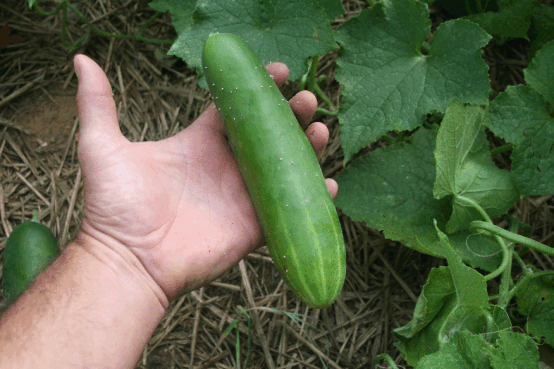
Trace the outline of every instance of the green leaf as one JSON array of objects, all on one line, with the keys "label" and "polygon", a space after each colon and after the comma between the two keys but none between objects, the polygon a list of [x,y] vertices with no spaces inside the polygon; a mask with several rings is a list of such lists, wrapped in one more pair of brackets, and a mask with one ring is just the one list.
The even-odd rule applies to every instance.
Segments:
[{"label": "green leaf", "polygon": [[532,336],[538,338],[544,337],[547,344],[554,347],[554,275],[547,275],[531,279],[526,285],[519,288],[516,297],[518,312],[527,317],[526,330]]},{"label": "green leaf", "polygon": [[447,12],[451,16],[456,18],[464,16],[481,12],[492,11],[498,11],[498,7],[497,0],[438,0],[434,3],[442,10]]},{"label": "green leaf", "polygon": [[[412,321],[405,326],[393,331],[401,343],[400,347],[409,365],[418,363],[419,367],[427,368],[427,365],[420,366],[419,359],[435,351],[437,359],[451,361],[458,349],[468,349],[456,340],[453,347],[448,348],[451,340],[460,332],[468,332],[481,335],[488,341],[494,342],[497,338],[497,332],[501,329],[511,326],[509,318],[504,310],[488,303],[487,285],[483,276],[475,270],[463,264],[461,258],[451,247],[447,236],[437,228],[435,221],[435,226],[444,252],[447,256],[449,266],[445,268],[433,269],[424,288],[417,302]],[[470,361],[482,362],[483,354],[472,357]],[[455,367],[462,362],[456,361]],[[463,365],[459,368],[468,367]]]},{"label": "green leaf", "polygon": [[532,59],[538,50],[542,48],[544,44],[554,39],[554,8],[545,4],[537,4],[534,11],[533,18],[533,26],[531,29],[531,42],[529,54],[530,61]]},{"label": "green leaf", "polygon": [[[201,55],[203,45],[210,33],[218,32],[235,34],[247,42],[255,51],[264,64],[278,61],[287,64],[289,71],[289,80],[298,80],[306,71],[306,61],[309,56],[325,54],[337,48],[326,11],[317,0],[246,0],[242,1],[214,0],[198,0],[190,24],[182,29],[177,29],[178,37],[168,54],[181,57],[189,67],[195,67],[201,76]],[[205,79],[200,78],[199,84],[206,88]],[[177,7],[172,11],[172,15],[180,11]],[[329,10],[336,14],[336,10]]]},{"label": "green leaf", "polygon": [[[420,129],[403,142],[379,149],[355,160],[337,176],[336,180],[341,189],[335,199],[335,205],[353,220],[363,221],[369,226],[384,232],[386,238],[398,241],[411,248],[430,255],[445,257],[432,220],[437,219],[439,228],[444,230],[448,218],[452,212],[451,200],[446,199],[436,200],[432,194],[435,175],[435,162],[433,156],[436,134],[434,130]],[[480,267],[489,271],[496,269],[502,259],[498,253],[499,247],[491,238],[479,235],[472,235],[467,231],[450,235],[450,241],[455,250],[473,267]]]},{"label": "green leaf", "polygon": [[519,196],[515,183],[511,173],[497,168],[492,160],[489,149],[489,144],[482,128],[483,109],[479,107],[466,107],[452,101],[447,109],[438,133],[436,148],[434,152],[437,169],[437,174],[433,190],[434,197],[438,199],[453,195],[453,211],[445,230],[449,233],[468,229],[471,221],[482,218],[478,211],[473,207],[460,199],[460,197],[468,198],[482,207],[487,213],[492,218],[502,215],[518,200]]},{"label": "green leaf", "polygon": [[493,369],[504,369],[508,368],[513,369],[526,369],[539,368],[539,353],[537,343],[530,337],[520,333],[509,331],[501,331],[499,334],[499,338],[496,342],[497,349],[492,350],[491,363]]},{"label": "green leaf", "polygon": [[342,4],[342,0],[316,0],[319,4],[325,11],[329,20],[334,20],[336,19],[346,11]]},{"label": "green leaf", "polygon": [[554,141],[554,120],[547,110],[545,102],[538,93],[529,86],[509,86],[505,91],[498,95],[487,109],[483,122],[496,136],[500,137],[513,144],[512,163],[512,170],[521,196],[541,196],[554,193],[554,156],[550,154]]},{"label": "green leaf", "polygon": [[544,99],[551,104],[554,105],[554,40],[544,45],[536,54],[529,65],[524,71],[525,80],[534,90],[541,94]]},{"label": "green leaf", "polygon": [[434,223],[443,251],[446,256],[450,270],[458,305],[473,306],[481,307],[488,305],[488,297],[485,279],[479,272],[463,264],[461,257],[452,249],[448,238],[437,226],[436,220]]},{"label": "green leaf", "polygon": [[466,20],[452,20],[440,25],[432,37],[430,55],[422,55],[421,48],[431,29],[427,5],[415,0],[383,0],[344,23],[336,31],[336,38],[342,45],[338,56],[336,78],[343,87],[343,98],[339,112],[345,164],[359,150],[392,130],[412,130],[423,123],[426,114],[434,110],[443,112],[452,98],[462,103],[487,104],[490,87],[488,68],[481,56],[480,48],[486,45],[491,37],[475,24]]},{"label": "green leaf", "polygon": [[472,368],[485,369],[490,368],[490,359],[491,351],[489,346],[486,341],[482,338],[469,332],[457,331],[451,338],[445,347],[441,350],[423,357],[416,365],[415,369],[463,369]]},{"label": "green leaf", "polygon": [[509,39],[516,38],[521,38],[528,39],[527,34],[530,27],[534,9],[537,2],[536,0],[498,0],[498,12],[487,12],[466,16],[465,18],[475,22],[488,33],[499,38],[497,42],[500,44]]},{"label": "green leaf", "polygon": [[[498,331],[511,327],[510,319],[505,311],[500,307],[488,304],[486,296],[486,284],[478,272],[470,268],[463,266],[472,272],[464,273],[455,272],[457,281],[455,286],[453,274],[450,267],[433,268],[418,300],[414,311],[413,318],[408,324],[393,331],[399,342],[397,346],[400,350],[409,365],[414,365],[423,357],[438,351],[445,347],[456,332],[465,331],[480,335],[489,342],[495,342]],[[471,298],[472,280],[474,283],[473,288],[476,298]],[[460,298],[456,292],[460,291]],[[486,298],[483,302],[483,293]]]},{"label": "green leaf", "polygon": [[229,325],[222,333],[222,335],[226,335],[230,333],[235,326],[239,323],[239,321],[238,319],[234,319]]},{"label": "green leaf", "polygon": [[180,33],[189,26],[192,16],[194,10],[196,5],[197,0],[154,0],[148,4],[153,9],[160,12],[165,12],[170,11],[171,13],[172,24],[178,34]]},{"label": "green leaf", "polygon": [[442,256],[436,233],[431,220],[437,219],[440,228],[444,226],[451,208],[448,201],[434,199],[431,190],[435,171],[432,153],[435,143],[435,134],[432,130],[419,129],[405,142],[399,143],[377,150],[352,162],[336,179],[341,190],[335,199],[335,205],[352,219],[365,221],[369,226],[383,231],[387,238],[399,241],[407,246],[431,255]]}]

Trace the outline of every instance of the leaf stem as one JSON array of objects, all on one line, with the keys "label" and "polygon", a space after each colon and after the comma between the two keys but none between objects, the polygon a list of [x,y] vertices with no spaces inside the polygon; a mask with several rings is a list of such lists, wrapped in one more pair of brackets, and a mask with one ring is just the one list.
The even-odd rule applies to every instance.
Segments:
[{"label": "leaf stem", "polygon": [[491,223],[480,221],[474,221],[470,223],[470,230],[474,231],[483,230],[487,231],[497,236],[507,239],[523,246],[525,246],[550,256],[554,256],[554,249],[539,242],[531,239],[527,237],[516,234],[495,225]]},{"label": "leaf stem", "polygon": [[[62,0],[61,4],[54,9],[53,11],[47,12],[39,8],[38,4],[34,2],[34,8],[40,15],[47,16],[57,13],[61,8],[62,12],[62,31],[61,40],[63,45],[72,51],[86,39],[91,32],[95,32],[103,36],[108,37],[124,39],[131,39],[156,44],[172,44],[175,40],[160,40],[143,37],[142,34],[147,25],[154,21],[161,13],[157,12],[148,20],[146,21],[137,34],[133,35],[110,34],[97,28],[72,5],[66,0]],[[88,32],[72,44],[67,43],[65,39],[66,38],[67,16],[67,7],[73,12],[84,22],[89,26]]]},{"label": "leaf stem", "polygon": [[299,90],[302,91],[306,88],[305,87],[307,80],[308,73],[306,73],[300,78],[299,85]]},{"label": "leaf stem", "polygon": [[56,14],[61,8],[65,6],[66,1],[62,1],[55,9],[49,12],[43,10],[39,7],[37,2],[34,3],[35,12],[36,10],[40,15],[44,16],[48,16]]},{"label": "leaf stem", "polygon": [[498,147],[490,151],[491,156],[492,156],[508,151],[513,149],[513,144],[509,143],[508,144]]},{"label": "leaf stem", "polygon": [[[508,266],[511,261],[509,254],[508,249],[502,238],[496,234],[492,234],[500,246],[502,250],[502,261],[500,266],[494,271],[484,277],[485,281],[491,280],[501,274]],[[482,215],[486,222],[479,221],[479,222],[487,224],[493,225],[492,221],[484,209],[477,203],[469,198],[459,195],[455,195],[456,200],[469,205],[473,207]],[[475,223],[475,221],[470,224],[470,230],[472,229],[471,224]]]},{"label": "leaf stem", "polygon": [[336,116],[338,115],[338,111],[334,110],[335,111],[331,111],[323,108],[317,108],[316,111],[316,113],[319,113],[324,114],[330,116]]},{"label": "leaf stem", "polygon": [[310,64],[309,73],[308,90],[314,93],[315,87],[317,85],[316,80],[317,64],[318,66],[319,55],[315,55],[311,57]]},{"label": "leaf stem", "polygon": [[484,209],[477,203],[471,199],[464,196],[459,195],[455,195],[455,199],[460,201],[466,204],[471,206],[477,210],[485,220],[487,222],[492,224],[492,221]]},{"label": "leaf stem", "polygon": [[322,90],[316,82],[315,87],[315,91],[318,96],[324,100],[324,101],[332,110],[336,110],[331,101],[327,96]]},{"label": "leaf stem", "polygon": [[[145,38],[139,34],[135,35],[130,35],[114,34],[108,33],[99,29],[90,23],[90,21],[85,17],[74,7],[69,3],[67,3],[67,6],[82,20],[88,25],[91,30],[101,35],[108,37],[124,39],[133,39],[137,40],[151,43],[156,44],[172,44],[174,40],[161,40]],[[151,18],[149,21],[153,20]]]},{"label": "leaf stem", "polygon": [[509,292],[507,297],[511,300],[513,297],[522,286],[532,279],[546,275],[554,275],[554,271],[542,271],[540,272],[532,273],[527,275],[523,278],[517,282],[513,289]]},{"label": "leaf stem", "polygon": [[378,363],[382,360],[386,360],[389,365],[392,369],[398,369],[398,367],[389,354],[385,353],[383,353],[377,356],[376,356],[372,363],[373,366],[376,367]]},{"label": "leaf stem", "polygon": [[431,51],[431,46],[428,42],[424,41],[425,42],[422,42],[421,46],[421,50],[425,51],[427,54],[428,55]]},{"label": "leaf stem", "polygon": [[527,266],[523,261],[517,252],[514,252],[513,255],[514,259],[517,261],[521,268],[524,274],[527,275],[532,274],[532,272],[530,272]]}]

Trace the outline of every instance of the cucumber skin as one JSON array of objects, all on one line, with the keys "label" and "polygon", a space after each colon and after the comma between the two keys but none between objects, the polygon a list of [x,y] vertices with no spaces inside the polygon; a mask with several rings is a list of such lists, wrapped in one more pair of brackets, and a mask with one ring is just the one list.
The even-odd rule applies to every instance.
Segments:
[{"label": "cucumber skin", "polygon": [[60,252],[56,239],[50,230],[37,220],[24,222],[15,227],[8,237],[4,250],[3,257],[3,286],[4,296],[9,304],[19,297],[32,283],[36,277],[50,265],[53,260],[59,256]]},{"label": "cucumber skin", "polygon": [[255,53],[243,40],[232,34],[217,33],[210,35],[203,48],[203,69],[210,91],[224,124],[241,172],[258,215],[274,264],[287,284],[298,297],[311,307],[320,308],[331,306],[341,290],[345,280],[346,259],[343,235],[334,204],[327,187],[317,158],[313,149],[288,103]]}]

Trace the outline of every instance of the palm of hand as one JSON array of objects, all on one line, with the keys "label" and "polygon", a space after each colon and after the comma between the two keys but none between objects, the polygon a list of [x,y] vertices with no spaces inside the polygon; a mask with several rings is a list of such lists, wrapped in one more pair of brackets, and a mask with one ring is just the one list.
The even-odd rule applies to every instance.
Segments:
[{"label": "palm of hand", "polygon": [[222,131],[209,124],[214,118],[215,110],[209,108],[193,125],[177,135],[158,142],[145,142],[133,143],[122,141],[120,147],[95,155],[96,171],[93,167],[85,176],[85,217],[82,230],[92,235],[97,232],[116,242],[129,247],[168,295],[178,294],[184,274],[196,283],[185,286],[186,290],[192,290],[215,278],[237,262],[262,241],[262,234],[256,215],[232,152],[226,142]]}]

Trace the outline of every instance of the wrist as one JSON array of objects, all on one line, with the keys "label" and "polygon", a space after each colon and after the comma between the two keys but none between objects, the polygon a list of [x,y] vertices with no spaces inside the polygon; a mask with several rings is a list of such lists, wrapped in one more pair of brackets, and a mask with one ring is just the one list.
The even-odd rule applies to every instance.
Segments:
[{"label": "wrist", "polygon": [[144,294],[145,298],[156,301],[165,312],[169,304],[168,298],[160,286],[153,279],[135,255],[124,245],[112,245],[108,246],[104,243],[81,230],[78,234],[75,240],[75,245],[88,253],[105,266],[107,270],[117,279],[130,286],[133,285],[138,293]]}]

